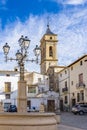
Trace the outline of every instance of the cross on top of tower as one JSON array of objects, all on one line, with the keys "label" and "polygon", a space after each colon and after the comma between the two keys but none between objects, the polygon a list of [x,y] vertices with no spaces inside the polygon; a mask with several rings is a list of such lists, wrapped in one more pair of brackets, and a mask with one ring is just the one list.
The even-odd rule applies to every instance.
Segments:
[{"label": "cross on top of tower", "polygon": [[47,18],[47,26],[49,29],[49,15]]},{"label": "cross on top of tower", "polygon": [[47,29],[45,34],[52,34],[53,35],[55,33],[51,32],[49,25],[49,17],[47,17]]}]

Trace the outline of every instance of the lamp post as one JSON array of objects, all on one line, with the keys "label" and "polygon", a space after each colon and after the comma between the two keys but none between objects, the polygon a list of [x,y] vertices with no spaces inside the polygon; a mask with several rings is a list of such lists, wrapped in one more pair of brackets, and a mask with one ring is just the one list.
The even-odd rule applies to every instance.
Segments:
[{"label": "lamp post", "polygon": [[35,52],[36,59],[27,59],[28,57],[28,51],[27,51],[29,47],[30,43],[30,41],[26,35],[24,38],[23,34],[20,39],[18,41],[20,48],[15,55],[17,57],[15,58],[9,58],[8,55],[10,48],[10,47],[7,42],[3,47],[3,49],[5,56],[6,63],[8,60],[13,61],[11,60],[16,60],[20,69],[20,80],[18,82],[18,95],[17,102],[18,100],[17,104],[18,102],[17,108],[18,106],[18,112],[27,112],[27,102],[26,87],[26,81],[24,79],[24,65],[25,61],[29,61],[38,63],[38,57],[40,53],[40,49],[36,44],[36,48],[34,50],[34,54]]},{"label": "lamp post", "polygon": [[[21,36],[21,37],[18,41],[20,48],[15,55],[17,56],[14,58],[9,58],[8,55],[10,48],[10,47],[7,42],[3,47],[4,52],[6,61],[7,62],[8,60],[13,61],[11,60],[16,60],[19,66],[20,70],[20,80],[18,82],[18,95],[17,100],[18,106],[17,104],[18,113],[1,113],[0,111],[0,129],[7,130],[35,130],[37,129],[42,130],[40,129],[47,130],[57,130],[57,124],[58,120],[55,114],[53,113],[43,113],[45,112],[39,113],[26,113],[27,111],[27,103],[26,86],[26,81],[24,79],[24,67],[25,61],[29,61],[38,63],[38,57],[40,52],[40,48],[36,45],[36,49],[35,47],[34,52],[36,57],[35,61],[34,59],[28,59],[28,51],[27,51],[29,47],[30,41],[28,38],[29,37],[25,37]],[[4,119],[4,121],[1,120]]]}]

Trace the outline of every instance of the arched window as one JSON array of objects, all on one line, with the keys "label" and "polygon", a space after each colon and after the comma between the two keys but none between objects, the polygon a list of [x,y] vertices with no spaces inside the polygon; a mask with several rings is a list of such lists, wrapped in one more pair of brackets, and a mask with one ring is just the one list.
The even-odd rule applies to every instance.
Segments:
[{"label": "arched window", "polygon": [[53,49],[51,45],[49,48],[49,56],[53,56]]}]

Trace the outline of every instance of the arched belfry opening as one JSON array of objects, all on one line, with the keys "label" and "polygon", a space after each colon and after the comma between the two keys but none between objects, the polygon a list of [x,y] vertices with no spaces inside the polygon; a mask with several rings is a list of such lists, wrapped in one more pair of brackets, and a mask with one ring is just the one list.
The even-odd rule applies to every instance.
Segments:
[{"label": "arched belfry opening", "polygon": [[49,56],[53,57],[53,47],[51,45],[49,48]]}]

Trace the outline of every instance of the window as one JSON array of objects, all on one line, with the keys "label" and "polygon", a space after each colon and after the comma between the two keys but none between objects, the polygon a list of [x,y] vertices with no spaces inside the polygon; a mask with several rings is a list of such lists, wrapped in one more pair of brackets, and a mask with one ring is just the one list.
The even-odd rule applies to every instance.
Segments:
[{"label": "window", "polygon": [[82,63],[84,62],[80,61],[80,65],[84,64]]},{"label": "window", "polygon": [[80,93],[77,93],[77,102],[81,101],[80,100]]},{"label": "window", "polygon": [[10,94],[5,94],[5,98],[8,99],[10,99]]},{"label": "window", "polygon": [[52,39],[52,37],[49,38]]},{"label": "window", "polygon": [[36,93],[36,88],[32,87],[28,87],[28,93]]},{"label": "window", "polygon": [[83,73],[79,74],[79,84],[82,84],[83,82]]},{"label": "window", "polygon": [[53,56],[53,49],[51,45],[49,48],[49,56]]},{"label": "window", "polygon": [[11,92],[11,82],[5,82],[5,92]]},{"label": "window", "polygon": [[80,93],[81,101],[84,101],[84,92],[83,89]]},{"label": "window", "polygon": [[67,104],[68,100],[67,96],[65,96],[65,104]]},{"label": "window", "polygon": [[65,87],[67,87],[67,81],[65,81]]}]

